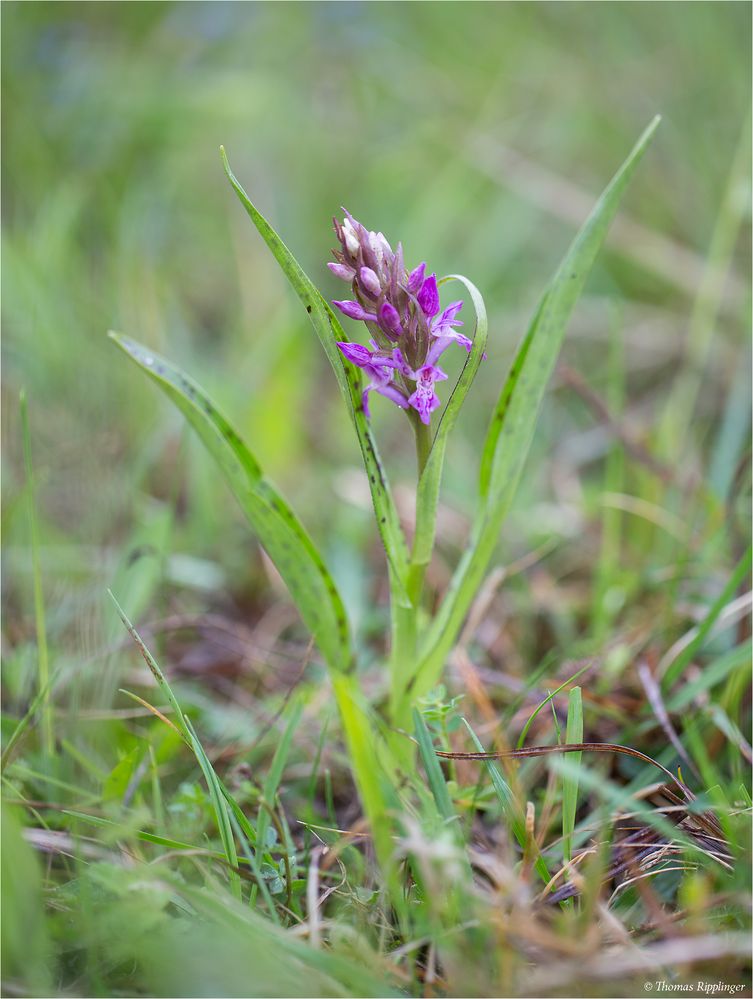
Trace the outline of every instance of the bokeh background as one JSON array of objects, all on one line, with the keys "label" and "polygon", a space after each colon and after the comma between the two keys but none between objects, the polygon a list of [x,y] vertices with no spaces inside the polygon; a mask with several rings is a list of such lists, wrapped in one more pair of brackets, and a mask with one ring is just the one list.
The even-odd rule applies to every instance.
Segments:
[{"label": "bokeh background", "polygon": [[[343,293],[324,266],[333,242],[329,219],[345,204],[362,222],[404,243],[407,260],[469,275],[485,294],[491,317],[490,350],[450,451],[442,539],[451,561],[473,504],[479,443],[510,358],[547,280],[592,202],[654,113],[664,119],[573,322],[525,478],[501,551],[508,561],[551,537],[562,558],[553,578],[567,580],[577,561],[597,558],[603,461],[615,439],[572,377],[625,413],[633,438],[663,464],[662,477],[633,462],[621,490],[669,508],[668,517],[683,517],[682,500],[667,492],[667,475],[679,470],[708,484],[722,507],[737,484],[747,439],[747,117],[749,112],[750,10],[744,3],[54,3],[3,4],[3,210],[5,593],[12,683],[23,689],[34,634],[17,397],[27,390],[52,642],[74,662],[97,654],[112,625],[104,588],[115,585],[133,614],[222,607],[247,620],[263,613],[269,599],[267,570],[226,488],[170,407],[105,338],[110,327],[145,341],[197,377],[238,425],[267,470],[290,494],[345,585],[359,625],[381,629],[379,583],[383,570],[358,469],[358,450],[329,370],[303,312],[225,182],[217,150],[224,143],[238,177],[328,296]],[[400,413],[377,401],[374,417],[393,475],[409,505],[414,460]],[[628,544],[636,537],[638,565],[623,551],[622,568],[644,578],[656,553],[639,515],[629,519]],[[562,643],[578,636],[578,621],[545,593]]]},{"label": "bokeh background", "polygon": [[[91,810],[198,843],[213,832],[210,806],[191,760],[163,725],[117,691],[125,686],[154,696],[106,595],[109,586],[162,662],[222,775],[267,774],[286,695],[296,683],[308,694],[286,773],[291,814],[346,827],[359,815],[326,684],[303,628],[217,471],[166,400],[107,340],[108,328],[139,339],[180,365],[209,391],[295,506],[337,576],[357,627],[367,690],[379,702],[387,617],[386,577],[354,434],[308,318],[227,184],[217,151],[223,143],[239,179],[328,298],[344,291],[324,267],[332,246],[331,218],[344,205],[363,223],[404,244],[407,262],[470,277],[486,297],[491,322],[488,353],[449,447],[431,587],[440,594],[464,544],[474,503],[481,442],[511,358],[550,276],[594,201],[655,113],[664,116],[574,315],[515,505],[501,535],[497,561],[511,570],[474,636],[473,659],[506,724],[520,727],[535,700],[514,701],[545,668],[553,686],[574,673],[579,656],[595,656],[585,687],[587,736],[637,746],[676,766],[636,675],[639,655],[654,666],[719,597],[748,540],[750,429],[750,6],[746,3],[325,3],[6,3],[2,4],[3,242],[2,246],[3,734],[13,732],[37,688],[39,660],[29,522],[30,478],[24,467],[18,395],[26,390],[50,672],[55,676],[55,753],[44,755],[32,727],[17,748],[6,790],[12,799],[38,802],[35,836],[77,833],[62,808]],[[209,942],[170,952],[148,931],[158,907],[142,902],[86,908],[77,881],[51,867],[46,920],[60,955],[56,975],[71,994],[240,994],[250,975],[275,990],[285,969],[243,944],[216,964],[238,987],[207,977]],[[712,709],[673,716],[702,770],[701,786],[738,788],[746,777],[745,606],[736,603],[702,652],[726,680]],[[413,447],[401,412],[375,398],[374,420],[401,510],[409,520],[414,478]],[[20,879],[9,926],[41,926],[44,899],[34,860],[19,852]],[[153,751],[164,787],[165,809],[124,785]],[[52,979],[27,983],[43,945],[31,930],[18,938],[18,980],[42,995]],[[329,795],[325,804],[305,798],[312,762],[324,740]],[[132,967],[149,952],[156,977],[136,980]],[[552,719],[543,711],[530,737],[550,740]],[[450,695],[463,690],[462,680],[449,671]],[[255,803],[256,788],[247,782],[241,801]]]}]

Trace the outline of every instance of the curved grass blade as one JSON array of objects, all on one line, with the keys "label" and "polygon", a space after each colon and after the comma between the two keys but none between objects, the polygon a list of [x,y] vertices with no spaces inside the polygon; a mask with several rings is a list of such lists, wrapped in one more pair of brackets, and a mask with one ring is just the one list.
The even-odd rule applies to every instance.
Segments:
[{"label": "curved grass blade", "polygon": [[[565,863],[570,861],[572,854],[572,841],[577,810],[578,794],[578,773],[577,768],[581,761],[581,753],[573,753],[573,760],[575,773],[562,775],[562,818],[563,840],[563,858]],[[584,727],[581,688],[577,686],[570,691],[567,721],[566,740],[568,744],[578,743],[582,741]]]},{"label": "curved grass blade", "polygon": [[548,693],[547,697],[540,701],[524,725],[515,748],[522,749],[524,745],[527,734],[533,722],[543,708],[566,687],[585,672],[593,667],[590,661],[575,673],[569,677],[552,692]]},{"label": "curved grass blade", "polygon": [[158,384],[188,420],[224,473],[249,522],[283,578],[303,620],[314,636],[328,665],[334,670],[342,672],[352,667],[353,657],[348,623],[341,597],[321,557],[309,536],[287,503],[276,489],[264,476],[257,462],[237,433],[195,383],[172,364],[136,342],[119,334],[109,333],[115,343]]},{"label": "curved grass blade", "polygon": [[333,369],[341,391],[350,409],[369,482],[373,504],[379,530],[401,601],[406,605],[410,604],[406,589],[408,562],[408,549],[389,484],[362,402],[362,380],[360,370],[350,364],[346,364],[335,343],[349,339],[328,303],[300,266],[291,252],[270,224],[256,208],[231,170],[224,148],[220,147],[221,156],[226,175],[251,220],[271,251],[305,308]]},{"label": "curved grass blade", "polygon": [[480,474],[480,502],[468,546],[456,569],[444,600],[425,639],[411,691],[413,696],[420,696],[435,685],[481,582],[498,540],[501,527],[513,499],[530,447],[541,402],[572,312],[624,192],[659,123],[658,115],[645,131],[596,204],[591,214],[576,236],[545,294],[516,356],[500,396],[484,446]]},{"label": "curved grass blade", "polygon": [[[462,720],[477,750],[476,754],[466,754],[466,758],[484,760],[496,796],[500,804],[503,813],[519,845],[524,852],[531,847],[526,829],[523,811],[510,786],[494,762],[495,758],[501,758],[501,754],[486,753],[478,737],[466,719]],[[545,885],[551,880],[551,875],[543,856],[539,852],[533,865]],[[445,758],[451,758],[451,754],[435,751],[436,755]]]},{"label": "curved grass blade", "polygon": [[229,876],[231,888],[236,897],[241,898],[241,883],[237,872],[238,858],[228,811],[220,781],[190,721],[183,712],[170,686],[156,661],[112,593],[108,591],[120,618],[135,643],[161,690],[165,695],[175,714],[176,726],[183,738],[190,747],[204,776],[214,811],[218,830],[227,861],[230,866]]},{"label": "curved grass blade", "polygon": [[439,282],[459,281],[465,286],[471,298],[476,315],[476,327],[471,350],[441,417],[426,465],[419,481],[416,508],[416,527],[412,557],[412,564],[425,567],[430,560],[434,542],[437,506],[447,441],[471,385],[475,377],[484,354],[488,331],[488,320],[483,298],[474,284],[462,275],[449,275]]}]

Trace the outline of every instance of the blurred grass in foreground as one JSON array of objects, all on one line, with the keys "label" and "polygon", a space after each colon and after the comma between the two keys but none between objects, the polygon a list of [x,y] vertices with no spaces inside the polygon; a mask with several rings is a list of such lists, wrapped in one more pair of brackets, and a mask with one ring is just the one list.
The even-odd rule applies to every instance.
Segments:
[{"label": "blurred grass in foreground", "polygon": [[[469,887],[433,771],[432,799],[420,773],[406,795],[406,845],[424,898],[433,899],[413,940],[395,934],[360,839],[359,813],[318,659],[208,460],[153,391],[114,355],[103,334],[111,326],[139,337],[195,375],[230,414],[323,546],[359,624],[375,703],[382,695],[384,577],[352,436],[320,349],[265,249],[236,209],[216,152],[223,142],[260,205],[325,292],[336,290],[324,266],[332,241],[328,220],[342,206],[405,247],[408,258],[472,276],[490,306],[491,345],[451,450],[432,585],[440,591],[464,542],[485,418],[538,295],[588,206],[645,122],[658,111],[664,121],[576,315],[498,560],[509,570],[454,656],[446,693],[427,709],[436,745],[470,749],[452,694],[487,745],[514,740],[538,703],[582,667],[584,737],[634,745],[676,768],[717,808],[735,855],[734,870],[673,871],[620,891],[611,909],[657,967],[701,960],[704,977],[746,978],[738,935],[748,928],[749,636],[747,588],[732,593],[664,699],[687,762],[672,744],[644,670],[670,669],[716,602],[746,548],[749,483],[749,7],[738,3],[464,4],[18,4],[2,6],[4,183],[3,289],[4,711],[5,743],[37,693],[39,625],[48,643],[55,754],[46,751],[36,713],[6,761],[4,824],[4,977],[14,994],[378,995],[423,989],[476,994],[641,988],[641,968],[603,954],[609,940],[598,886],[607,858],[585,857],[583,901],[543,916],[530,903],[531,840],[511,894],[506,872],[519,860],[508,841],[503,805],[478,765],[450,763],[448,797],[472,843],[484,886]],[[157,699],[104,595],[108,585],[160,659],[213,764],[249,816],[267,815],[272,863],[262,873],[278,926],[260,892],[256,912],[231,900],[209,797],[176,732],[117,691],[123,686]],[[584,758],[572,852],[605,829],[615,800],[594,790],[609,777],[624,797],[656,779],[638,764]],[[562,803],[557,769],[532,760],[518,771],[521,804],[535,803],[535,838],[555,871],[562,862]],[[375,423],[408,510],[412,462],[399,415],[375,404]],[[275,801],[262,801],[294,684],[304,706]],[[567,719],[567,688],[538,714],[527,742],[552,742]],[[34,498],[44,605],[35,610],[28,509]],[[25,473],[18,396],[27,391],[34,490]],[[71,811],[115,823],[96,827]]]}]

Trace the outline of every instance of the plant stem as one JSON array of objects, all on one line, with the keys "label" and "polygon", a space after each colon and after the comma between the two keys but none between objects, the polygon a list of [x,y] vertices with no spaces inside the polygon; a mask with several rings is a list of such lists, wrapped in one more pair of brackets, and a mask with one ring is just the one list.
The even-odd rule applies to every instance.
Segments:
[{"label": "plant stem", "polygon": [[425,467],[432,445],[432,440],[430,428],[421,422],[420,418],[416,414],[412,419],[416,445],[417,465],[417,480],[420,479]]},{"label": "plant stem", "polygon": [[[417,652],[418,630],[418,615],[420,611],[426,565],[413,563],[409,567],[406,587],[411,606],[404,606],[396,596],[393,587],[390,668],[391,675],[390,688],[390,715],[393,726],[403,729],[411,729],[411,705],[406,699],[406,681],[413,673]],[[421,478],[432,447],[431,429],[421,421],[417,413],[411,411],[410,416],[415,436],[417,465],[417,481]],[[404,759],[404,754],[399,752],[399,758]],[[411,746],[406,740],[405,747]]]}]

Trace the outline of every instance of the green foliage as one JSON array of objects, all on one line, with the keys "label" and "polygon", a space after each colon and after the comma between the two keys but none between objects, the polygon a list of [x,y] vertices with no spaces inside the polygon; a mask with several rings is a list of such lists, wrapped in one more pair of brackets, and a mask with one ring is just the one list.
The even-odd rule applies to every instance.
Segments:
[{"label": "green foliage", "polygon": [[658,125],[658,117],[646,130],[599,200],[573,242],[546,291],[512,364],[498,401],[482,451],[479,482],[480,502],[473,524],[471,539],[455,572],[440,609],[422,646],[413,692],[419,695],[434,685],[470,606],[476,595],[497,543],[503,521],[508,512],[530,448],[541,402],[572,312],[626,188]]},{"label": "green foliage", "polygon": [[126,337],[112,333],[112,340],[155,381],[187,418],[221,468],[248,519],[285,580],[305,622],[309,625],[329,663],[335,670],[348,670],[352,658],[347,620],[340,595],[316,548],[295,514],[277,490],[264,476],[257,462],[237,433],[196,384],[168,362]]},{"label": "green foliage", "polygon": [[[4,4],[3,445],[2,977],[4,995],[638,995],[649,978],[749,985],[750,659],[748,587],[750,400],[748,316],[750,12],[745,4],[41,4]],[[327,219],[342,205],[441,273],[466,272],[466,333],[476,317],[476,351],[447,368],[455,388],[420,482],[414,534],[415,465],[403,414],[377,404],[370,425],[351,410],[360,390],[332,343],[347,336],[329,310]],[[658,110],[665,120],[583,288],[520,471],[535,391],[518,396],[515,448],[490,435],[479,501],[479,453],[517,343],[553,364],[557,339],[523,337],[547,276],[644,122]],[[602,754],[493,761],[437,760],[434,750],[552,746],[578,719],[568,704],[574,682],[582,689],[584,739],[610,740],[649,753],[696,792],[679,831],[650,790],[662,773],[638,758]],[[254,450],[234,452],[207,414],[170,409],[102,337],[108,327],[137,333],[147,355],[170,357],[177,394],[185,370]],[[613,874],[626,827],[675,844],[637,883]],[[290,497],[307,533],[266,512],[254,539],[227,490],[227,475],[259,513],[270,494]],[[216,163],[220,142],[300,264],[231,179],[262,240],[249,231]],[[267,527],[289,539],[308,570],[280,576],[261,552]],[[508,506],[482,560],[473,523],[497,494]],[[105,596],[110,587],[134,622],[156,672],[144,665]],[[483,585],[442,603],[463,560],[473,559]],[[438,638],[447,647],[408,695],[407,686]],[[348,610],[349,635],[324,625],[338,617],[329,579]],[[722,831],[693,838],[706,809],[713,809]],[[570,830],[573,866],[562,872],[563,834]],[[195,418],[214,454],[185,426]],[[453,627],[427,631],[436,611]],[[671,728],[697,773],[676,753]],[[391,613],[395,653],[387,679]],[[572,902],[546,901],[577,886]]]}]

